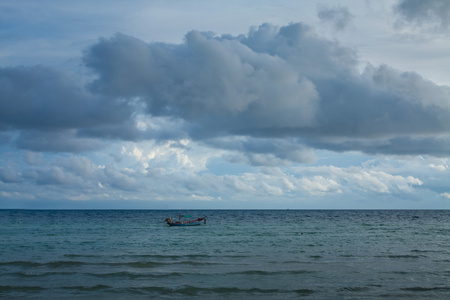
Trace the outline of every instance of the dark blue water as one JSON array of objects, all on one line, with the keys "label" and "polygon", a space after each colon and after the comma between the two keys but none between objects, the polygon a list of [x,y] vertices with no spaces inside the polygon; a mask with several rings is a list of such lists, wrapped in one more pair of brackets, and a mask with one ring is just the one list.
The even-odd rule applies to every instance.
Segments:
[{"label": "dark blue water", "polygon": [[250,299],[450,299],[450,211],[325,211],[237,210],[189,211],[193,217],[208,216],[207,225],[195,227],[169,227],[161,222],[168,216],[176,218],[179,211],[102,211],[98,210],[68,211],[0,210],[0,298],[16,299],[82,298],[119,299],[177,299],[181,298]]}]

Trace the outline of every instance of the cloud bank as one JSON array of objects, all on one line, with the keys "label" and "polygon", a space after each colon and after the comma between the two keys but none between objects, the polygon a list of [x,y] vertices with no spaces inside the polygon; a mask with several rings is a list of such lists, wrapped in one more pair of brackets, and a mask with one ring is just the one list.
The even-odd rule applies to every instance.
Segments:
[{"label": "cloud bank", "polygon": [[[182,44],[147,43],[134,37],[119,33],[109,38],[102,38],[84,52],[82,60],[96,78],[87,83],[63,72],[41,66],[8,68],[0,68],[0,128],[3,132],[0,142],[14,144],[17,148],[38,151],[63,152],[82,152],[101,148],[109,140],[141,141],[146,140],[157,141],[191,139],[211,147],[236,151],[244,155],[250,164],[264,165],[275,159],[284,162],[310,162],[312,158],[311,149],[404,155],[428,154],[447,157],[450,153],[450,87],[439,86],[413,72],[401,72],[386,65],[376,66],[368,65],[362,73],[358,69],[358,58],[354,50],[320,37],[308,26],[302,23],[294,23],[281,27],[265,24],[251,29],[246,35],[232,36],[193,31],[186,34]],[[8,180],[16,180],[3,169],[2,176]],[[119,182],[120,174],[108,174]]]}]

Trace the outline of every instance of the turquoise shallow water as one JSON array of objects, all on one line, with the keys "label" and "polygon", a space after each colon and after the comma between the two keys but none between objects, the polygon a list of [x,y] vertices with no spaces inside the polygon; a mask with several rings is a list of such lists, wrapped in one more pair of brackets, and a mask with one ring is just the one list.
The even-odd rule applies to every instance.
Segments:
[{"label": "turquoise shallow water", "polygon": [[229,210],[189,211],[193,217],[209,216],[206,225],[194,227],[169,227],[161,222],[167,217],[177,218],[179,211],[125,210],[104,211],[100,210],[0,210],[0,298],[15,299],[83,298],[108,299],[187,299],[208,298],[221,299],[384,299],[450,299],[450,211],[395,211]]}]

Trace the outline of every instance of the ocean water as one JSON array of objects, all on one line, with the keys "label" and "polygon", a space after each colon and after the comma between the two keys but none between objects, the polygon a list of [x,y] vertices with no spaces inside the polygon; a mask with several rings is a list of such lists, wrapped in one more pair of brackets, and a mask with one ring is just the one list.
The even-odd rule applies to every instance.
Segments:
[{"label": "ocean water", "polygon": [[177,218],[179,211],[125,210],[0,210],[0,298],[5,299],[216,299],[450,299],[450,210],[421,211],[305,210],[233,210],[189,211],[193,217],[208,216],[207,224],[195,227],[170,227],[161,222],[167,217]]}]

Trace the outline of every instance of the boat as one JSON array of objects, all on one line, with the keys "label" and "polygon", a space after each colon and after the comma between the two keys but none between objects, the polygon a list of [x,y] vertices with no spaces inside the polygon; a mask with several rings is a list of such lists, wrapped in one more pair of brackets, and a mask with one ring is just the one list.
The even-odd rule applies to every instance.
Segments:
[{"label": "boat", "polygon": [[182,215],[180,213],[179,220],[177,221],[173,221],[172,218],[169,217],[164,220],[169,226],[196,226],[204,224],[206,224],[206,216],[204,217],[199,218],[191,220],[182,221],[181,217],[190,217],[192,216]]}]

